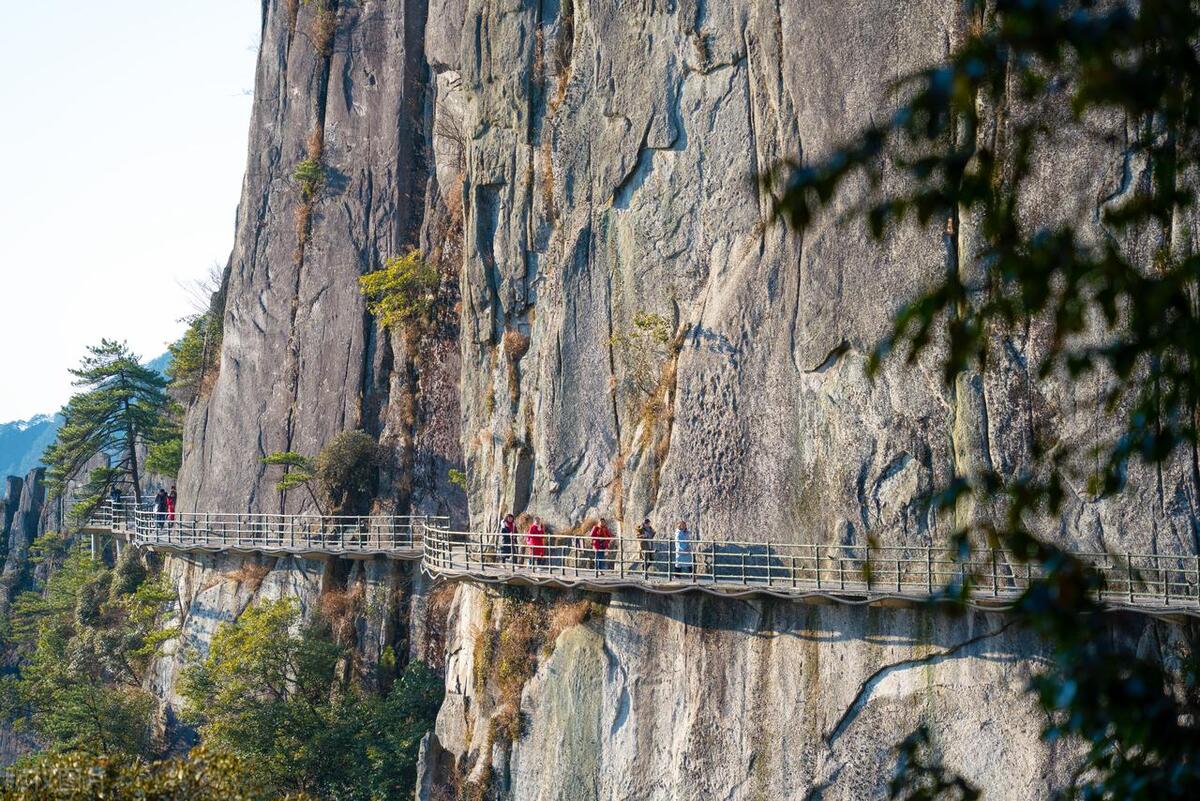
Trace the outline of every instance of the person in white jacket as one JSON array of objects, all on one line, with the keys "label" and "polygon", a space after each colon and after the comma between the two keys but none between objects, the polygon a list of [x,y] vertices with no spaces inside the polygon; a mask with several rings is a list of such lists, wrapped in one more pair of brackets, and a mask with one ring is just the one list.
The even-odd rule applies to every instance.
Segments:
[{"label": "person in white jacket", "polygon": [[680,520],[674,535],[674,567],[677,572],[691,573],[694,568],[694,550],[695,540],[688,528],[686,520]]}]

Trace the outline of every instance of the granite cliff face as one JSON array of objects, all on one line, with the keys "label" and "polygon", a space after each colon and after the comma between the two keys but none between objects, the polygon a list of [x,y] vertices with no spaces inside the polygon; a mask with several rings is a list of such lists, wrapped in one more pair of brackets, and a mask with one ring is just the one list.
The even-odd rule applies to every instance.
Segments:
[{"label": "granite cliff face", "polygon": [[0,572],[0,613],[7,617],[10,602],[17,592],[22,589],[30,577],[29,548],[41,531],[43,512],[49,513],[50,509],[45,509],[46,489],[44,484],[45,468],[38,467],[31,470],[25,478],[10,476],[6,478],[5,495],[0,500],[3,527],[0,531],[0,541],[4,548],[3,568]]},{"label": "granite cliff face", "polygon": [[[945,55],[972,22],[957,3],[652,0],[411,0],[331,5],[266,1],[249,162],[225,293],[223,346],[218,380],[189,410],[181,492],[184,508],[273,510],[283,505],[259,459],[277,449],[313,453],[338,430],[362,427],[390,446],[395,458],[382,473],[381,507],[446,512],[487,527],[504,511],[535,511],[560,530],[598,513],[629,525],[648,513],[662,529],[684,515],[705,535],[810,543],[939,543],[953,526],[920,501],[938,484],[987,466],[1022,470],[1035,434],[1095,443],[1106,435],[1096,384],[1031,380],[1044,332],[999,341],[993,367],[945,388],[933,355],[912,370],[893,365],[869,382],[864,359],[902,301],[972,252],[976,222],[965,218],[946,242],[940,225],[895,231],[881,246],[833,212],[801,236],[771,221],[771,202],[752,177],[781,158],[812,159],[893,106],[892,81]],[[427,796],[474,783],[505,799],[876,797],[887,780],[891,747],[920,720],[928,721],[947,758],[1003,798],[1039,798],[1069,770],[1070,757],[1038,741],[1042,721],[1023,687],[1042,646],[1000,617],[616,594],[602,618],[567,630],[520,695],[526,733],[509,748],[491,737],[496,688],[474,682],[478,637],[505,622],[487,591],[461,586],[446,630],[447,698],[425,760]],[[1150,475],[1135,474],[1120,504],[1079,490],[1051,535],[1082,549],[1195,552],[1197,477],[1184,458]],[[186,604],[184,642],[202,649],[215,621],[233,617],[255,596],[291,591],[312,607],[328,586],[392,587],[404,610],[407,579],[393,567],[266,562],[257,589],[245,585],[242,560],[169,558]],[[1068,139],[1040,159],[1044,201],[1026,210],[1032,222],[1071,214],[1103,238],[1096,211],[1136,187],[1137,164],[1118,147]],[[356,279],[413,243],[444,273],[439,324],[422,337],[381,332],[365,310]],[[325,185],[308,205],[291,174],[315,149],[324,165]],[[1175,630],[1133,622],[1118,634],[1169,653]],[[1005,118],[1048,110],[990,109],[987,136],[1002,140]],[[412,615],[364,628],[393,641]],[[179,658],[164,660],[159,690],[169,698]],[[466,467],[466,499],[448,482],[448,469]],[[336,22],[327,44],[321,35],[325,12]]]}]

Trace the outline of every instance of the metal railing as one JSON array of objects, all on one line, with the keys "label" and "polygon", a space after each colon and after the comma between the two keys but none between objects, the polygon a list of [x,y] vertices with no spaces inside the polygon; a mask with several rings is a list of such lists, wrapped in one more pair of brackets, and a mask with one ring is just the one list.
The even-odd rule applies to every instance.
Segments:
[{"label": "metal railing", "polygon": [[[673,593],[698,588],[727,595],[770,594],[786,597],[822,595],[840,600],[925,599],[962,587],[974,605],[995,608],[1010,606],[1043,572],[1038,565],[1017,560],[1004,550],[976,550],[964,559],[945,547],[824,545],[691,539],[681,548],[672,538],[646,540],[616,535],[599,550],[588,536],[550,535],[531,543],[526,535],[455,531],[429,524],[424,533],[423,568],[436,575],[458,575],[489,579],[525,579],[536,582],[598,586],[636,586]],[[1100,580],[1099,599],[1109,605],[1164,611],[1200,613],[1200,556],[1081,552],[1072,554],[1093,568]]]},{"label": "metal railing", "polygon": [[[589,536],[551,534],[536,539],[521,533],[451,531],[446,517],[381,515],[337,516],[237,513],[157,512],[131,501],[107,501],[94,512],[88,526],[112,532],[137,545],[185,550],[381,555],[422,561],[423,568],[433,576],[466,577],[495,582],[510,581],[598,587],[638,587],[654,592],[672,593],[698,589],[723,595],[767,594],[791,598],[821,596],[850,603],[926,599],[961,589],[975,607],[1007,608],[1044,573],[1039,565],[1018,560],[1001,549],[976,550],[964,558],[948,548],[931,546],[823,545],[687,538],[681,545],[674,537],[648,539],[616,535],[597,544]],[[1099,579],[1098,598],[1108,606],[1200,616],[1200,555],[1079,552],[1072,554],[1092,567]]]},{"label": "metal railing", "polygon": [[428,523],[446,525],[448,518],[395,515],[329,516],[306,514],[159,512],[128,501],[106,501],[91,516],[88,526],[122,535],[134,544],[190,550],[232,550],[288,553],[377,554],[418,560],[422,554],[422,535]]}]

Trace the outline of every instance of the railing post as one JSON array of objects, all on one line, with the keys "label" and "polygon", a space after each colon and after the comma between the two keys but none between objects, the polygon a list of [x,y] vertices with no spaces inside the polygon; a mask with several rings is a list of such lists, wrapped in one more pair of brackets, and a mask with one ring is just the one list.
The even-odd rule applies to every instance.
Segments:
[{"label": "railing post", "polygon": [[746,573],[746,554],[743,549],[740,554],[741,585],[747,584]]},{"label": "railing post", "polygon": [[1155,560],[1159,562],[1160,579],[1162,580],[1164,593],[1164,605],[1169,607],[1170,601],[1170,593],[1169,588],[1170,584],[1166,569],[1162,564],[1161,557],[1156,555]]},{"label": "railing post", "polygon": [[814,555],[816,578],[816,584],[818,589],[822,589],[821,558],[821,547],[817,546],[813,550]]},{"label": "railing post", "polygon": [[994,597],[998,596],[998,585],[997,564],[995,548],[991,548],[991,570],[992,574],[993,596]]},{"label": "railing post", "polygon": [[791,585],[794,590],[797,586],[796,569],[796,558],[794,554],[790,558],[790,563],[791,567],[790,571],[791,575]]},{"label": "railing post", "polygon": [[932,557],[932,546],[925,546],[927,574],[927,591],[930,596],[933,596]]},{"label": "railing post", "polygon": [[838,565],[840,588],[844,590],[845,588],[845,567],[844,560],[839,553],[838,560]]},{"label": "railing post", "polygon": [[1128,552],[1125,553],[1126,562],[1127,584],[1127,590],[1129,603],[1132,604],[1134,599],[1134,591],[1133,574],[1131,554]]}]

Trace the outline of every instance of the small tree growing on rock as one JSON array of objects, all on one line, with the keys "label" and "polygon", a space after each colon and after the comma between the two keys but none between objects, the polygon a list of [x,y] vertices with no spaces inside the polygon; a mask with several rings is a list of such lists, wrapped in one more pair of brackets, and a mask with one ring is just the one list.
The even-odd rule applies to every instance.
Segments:
[{"label": "small tree growing on rock", "polygon": [[632,326],[627,331],[613,335],[611,342],[616,358],[625,369],[624,385],[633,397],[633,402],[644,418],[656,418],[661,410],[662,388],[666,368],[677,349],[672,323],[665,316],[640,310],[634,315]]},{"label": "small tree growing on rock", "polygon": [[384,459],[384,449],[366,432],[347,430],[339,433],[324,446],[315,459],[295,452],[276,452],[263,459],[265,464],[285,467],[286,473],[275,486],[282,494],[300,486],[305,488],[320,514],[327,515],[364,513],[376,488],[378,470]]},{"label": "small tree growing on rock", "polygon": [[324,492],[330,500],[334,513],[365,512],[376,487],[378,470],[383,460],[383,450],[373,438],[361,431],[343,431],[334,437],[322,450],[315,461],[316,478]]},{"label": "small tree growing on rock", "polygon": [[359,278],[361,291],[368,298],[368,309],[386,329],[407,326],[421,327],[430,320],[439,280],[437,270],[424,259],[418,250],[412,248],[402,256],[389,259],[383,269],[363,275]]}]

